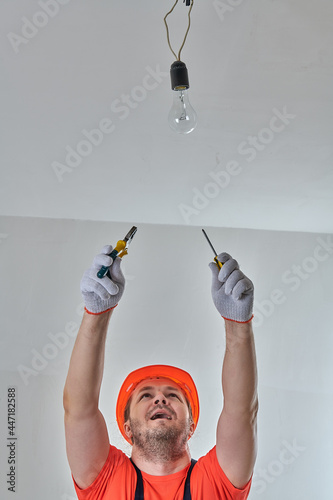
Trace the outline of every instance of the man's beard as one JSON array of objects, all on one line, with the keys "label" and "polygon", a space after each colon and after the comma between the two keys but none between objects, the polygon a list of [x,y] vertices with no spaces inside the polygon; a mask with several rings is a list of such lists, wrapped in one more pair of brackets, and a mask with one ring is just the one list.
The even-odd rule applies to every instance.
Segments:
[{"label": "man's beard", "polygon": [[157,428],[143,430],[139,420],[130,418],[129,420],[132,433],[133,444],[140,450],[140,454],[145,460],[150,461],[166,462],[173,461],[183,456],[186,450],[185,446],[188,440],[190,429],[190,422],[188,421],[184,422],[184,425],[172,426],[166,426],[162,425]]}]

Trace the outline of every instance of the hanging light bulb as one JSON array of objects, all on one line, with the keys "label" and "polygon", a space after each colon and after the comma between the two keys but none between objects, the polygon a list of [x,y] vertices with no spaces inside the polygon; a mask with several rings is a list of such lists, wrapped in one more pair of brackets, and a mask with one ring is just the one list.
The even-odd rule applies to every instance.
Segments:
[{"label": "hanging light bulb", "polygon": [[190,103],[188,95],[189,82],[187,69],[185,64],[181,61],[177,61],[172,64],[170,71],[171,81],[171,85],[173,92],[173,104],[168,116],[168,122],[171,129],[180,134],[187,134],[193,131],[197,123],[197,115]]},{"label": "hanging light bulb", "polygon": [[172,64],[170,69],[171,85],[173,92],[173,104],[168,116],[168,122],[171,128],[178,133],[183,134],[187,134],[193,131],[197,123],[197,116],[195,111],[191,105],[188,96],[189,82],[187,69],[185,64],[180,60],[182,48],[183,48],[190,28],[190,16],[193,5],[193,0],[186,0],[186,6],[189,6],[188,19],[188,27],[182,44],[178,53],[178,57],[172,48],[170,42],[168,25],[166,19],[171,14],[178,2],[178,0],[176,0],[171,10],[165,15],[164,19],[167,35],[167,40],[171,51],[177,60]]}]

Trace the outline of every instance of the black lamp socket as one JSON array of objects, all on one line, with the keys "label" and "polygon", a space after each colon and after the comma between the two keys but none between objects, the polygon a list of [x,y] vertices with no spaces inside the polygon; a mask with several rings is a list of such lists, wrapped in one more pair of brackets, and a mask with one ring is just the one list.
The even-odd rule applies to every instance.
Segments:
[{"label": "black lamp socket", "polygon": [[171,65],[170,72],[171,82],[171,86],[172,90],[181,90],[188,89],[189,87],[189,81],[187,68],[185,64],[181,61],[176,61]]}]

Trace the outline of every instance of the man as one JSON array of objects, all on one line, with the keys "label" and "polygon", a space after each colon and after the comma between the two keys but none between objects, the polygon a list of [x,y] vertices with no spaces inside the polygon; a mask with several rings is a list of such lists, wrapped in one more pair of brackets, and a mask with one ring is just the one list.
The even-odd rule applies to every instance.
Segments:
[{"label": "man", "polygon": [[[105,343],[109,321],[124,291],[125,280],[120,268],[121,259],[112,260],[108,255],[113,249],[107,245],[94,260],[92,267],[85,272],[81,282],[81,289],[85,304],[85,311],[74,347],[64,391],[65,423],[67,454],[78,498],[84,500],[243,500],[248,497],[256,454],[257,376],[254,341],[252,329],[253,283],[240,271],[237,261],[224,252],[217,257],[224,264],[220,270],[214,262],[209,265],[212,272],[212,298],[218,311],[225,320],[226,348],[222,369],[223,409],[217,425],[216,446],[194,464],[191,460],[188,442],[196,427],[199,414],[198,395],[193,381],[189,374],[179,368],[161,365],[139,368],[127,377],[119,393],[116,412],[118,425],[122,434],[132,446],[131,460],[119,449],[110,445],[105,421],[98,407],[99,396],[103,373]],[[111,266],[108,275],[101,279],[96,276],[100,266]]]}]

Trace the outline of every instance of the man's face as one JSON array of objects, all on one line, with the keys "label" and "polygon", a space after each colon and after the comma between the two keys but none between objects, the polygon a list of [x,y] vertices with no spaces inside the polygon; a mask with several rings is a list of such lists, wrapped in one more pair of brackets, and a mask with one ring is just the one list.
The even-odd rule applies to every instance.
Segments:
[{"label": "man's face", "polygon": [[153,443],[157,446],[161,447],[163,442],[167,442],[168,446],[172,446],[184,445],[192,434],[194,429],[194,425],[190,417],[189,411],[186,399],[181,389],[173,382],[169,379],[165,378],[158,378],[154,379],[148,379],[139,383],[132,394],[130,408],[130,416],[124,426],[126,434],[133,440],[133,444],[142,447],[147,447]]}]

